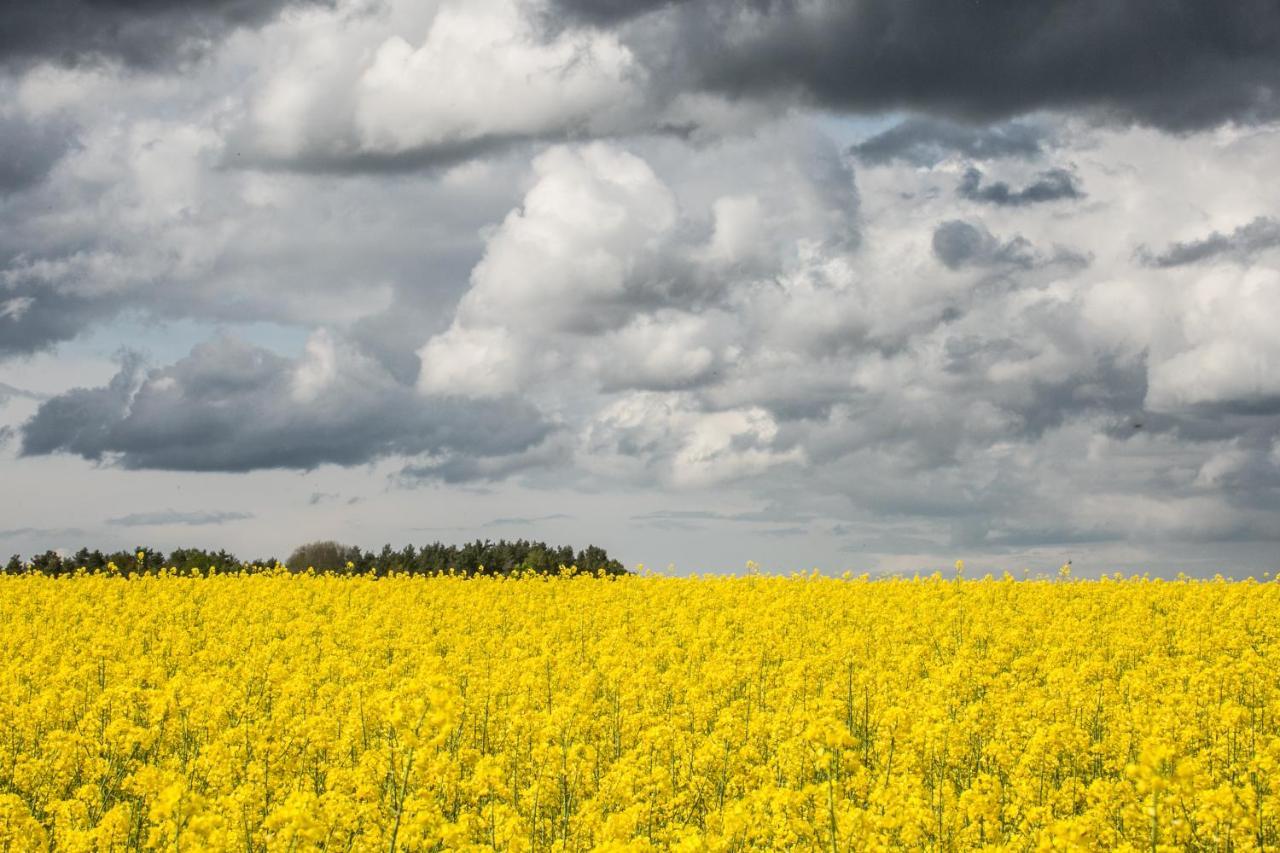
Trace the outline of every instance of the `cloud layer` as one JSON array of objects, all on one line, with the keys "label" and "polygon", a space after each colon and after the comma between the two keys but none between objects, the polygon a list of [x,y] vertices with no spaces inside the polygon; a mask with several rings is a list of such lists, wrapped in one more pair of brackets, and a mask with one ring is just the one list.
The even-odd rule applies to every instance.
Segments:
[{"label": "cloud layer", "polygon": [[1145,264],[1158,268],[1169,268],[1226,258],[1241,263],[1249,263],[1258,254],[1280,246],[1280,222],[1273,218],[1261,216],[1224,234],[1216,231],[1205,237],[1182,242],[1175,242],[1159,253],[1153,254],[1144,247],[1138,251]]},{"label": "cloud layer", "polygon": [[315,0],[181,0],[158,3],[137,0],[48,0],[39,3],[14,5],[5,10],[5,24],[0,29],[0,62],[12,63],[50,61],[71,64],[114,60],[143,67],[198,58],[236,28],[262,25],[293,3],[320,2]]},{"label": "cloud layer", "polygon": [[[335,522],[427,502],[444,514],[460,494],[492,496],[479,517],[533,526],[589,516],[574,496],[681,537],[733,528],[765,550],[806,536],[829,554],[873,553],[884,561],[963,548],[1006,554],[1074,546],[1137,561],[1170,543],[1267,543],[1280,485],[1279,207],[1264,191],[1280,154],[1278,12],[1266,2],[1107,6],[1078,0],[1031,5],[898,2],[475,0],[168,5],[76,1],[19,11],[0,44],[0,465],[10,478],[81,477],[175,486],[169,471],[203,484],[269,478],[304,511]],[[224,495],[202,507],[168,493],[100,520],[104,537],[138,525],[182,531],[196,523],[229,536],[276,527],[269,505],[239,508]],[[15,506],[11,528],[32,542],[65,524]]]},{"label": "cloud layer", "polygon": [[1011,188],[1008,183],[1001,181],[984,184],[982,171],[971,166],[965,173],[957,191],[966,200],[987,204],[1016,207],[1047,202],[1082,199],[1084,195],[1074,175],[1066,169],[1056,168],[1037,174],[1031,182],[1021,188]]},{"label": "cloud layer", "polygon": [[108,458],[127,468],[196,471],[245,471],[260,468],[312,468],[324,464],[356,465],[390,455],[462,453],[484,457],[520,452],[544,439],[551,428],[528,407],[512,401],[464,402],[447,398],[427,399],[396,383],[377,363],[346,348],[323,331],[310,338],[304,356],[293,361],[225,337],[199,346],[172,366],[146,371],[131,354],[107,387],[75,389],[44,402],[23,428],[22,454],[30,456],[65,451],[96,461]]},{"label": "cloud layer", "polygon": [[555,0],[566,19],[624,28],[678,87],[696,87],[740,97],[801,97],[824,107],[845,110],[911,109],[986,121],[1041,109],[1089,110],[1101,118],[1138,121],[1173,130],[1191,130],[1230,120],[1274,118],[1280,105],[1280,10],[1266,0],[1251,0],[1226,6],[1204,0],[1183,0],[1171,6],[1133,3],[1118,6],[1101,0],[1068,0],[1031,4],[989,3],[940,6],[927,0],[874,0],[853,4],[833,0],[738,3],[725,0],[622,4],[581,0]]},{"label": "cloud layer", "polygon": [[171,510],[157,512],[133,513],[107,520],[107,524],[126,527],[150,527],[174,525],[194,526],[219,525],[230,522],[254,519],[253,514],[239,511],[182,512]]}]

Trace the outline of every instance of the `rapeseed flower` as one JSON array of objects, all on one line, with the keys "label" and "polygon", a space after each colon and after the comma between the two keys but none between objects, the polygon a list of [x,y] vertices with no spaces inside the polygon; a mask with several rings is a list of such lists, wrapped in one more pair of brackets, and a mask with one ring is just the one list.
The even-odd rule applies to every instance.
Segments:
[{"label": "rapeseed flower", "polygon": [[505,578],[298,574],[273,566],[269,571],[184,577],[159,569],[127,579],[115,571],[57,579],[29,573],[0,579],[0,793],[0,848],[15,850],[202,849],[206,850],[655,849],[1112,849],[1251,848],[1280,845],[1280,585],[1110,577],[1102,581],[891,579],[819,575],[677,578],[654,573],[611,579],[575,574]]}]

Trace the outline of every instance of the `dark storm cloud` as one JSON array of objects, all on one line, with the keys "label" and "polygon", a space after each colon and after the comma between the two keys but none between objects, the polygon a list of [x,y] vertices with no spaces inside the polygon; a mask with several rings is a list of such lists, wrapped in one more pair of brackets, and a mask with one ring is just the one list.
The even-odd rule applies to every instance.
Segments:
[{"label": "dark storm cloud", "polygon": [[151,67],[196,58],[235,28],[259,26],[275,18],[286,6],[321,3],[331,5],[330,0],[41,0],[37,2],[6,3],[0,18],[0,64],[47,61],[68,65],[105,60],[117,60],[134,67]]},{"label": "dark storm cloud", "polygon": [[167,510],[158,512],[136,513],[106,520],[107,524],[126,527],[141,526],[180,525],[193,526],[220,525],[228,522],[253,519],[255,516],[251,513],[236,511],[210,511],[182,512]]},{"label": "dark storm cloud", "polygon": [[356,465],[394,454],[456,454],[488,456],[518,452],[543,439],[551,429],[531,406],[507,400],[474,402],[448,398],[428,398],[381,375],[338,375],[314,396],[297,397],[297,362],[225,337],[197,346],[191,354],[169,367],[146,371],[136,356],[126,356],[119,372],[106,387],[74,389],[44,402],[22,429],[22,455],[31,456],[67,451],[91,460],[109,460],[125,468],[200,471],[241,471],[276,468],[310,469],[323,464]]},{"label": "dark storm cloud", "polygon": [[38,285],[26,279],[6,287],[3,269],[0,269],[0,360],[11,356],[35,353],[74,338],[89,326],[115,315],[123,306],[119,298],[83,296]]},{"label": "dark storm cloud", "polygon": [[904,121],[854,146],[851,150],[864,164],[875,165],[898,161],[918,166],[932,166],[953,155],[978,160],[1009,158],[1032,159],[1042,154],[1048,135],[1047,129],[1034,124],[1015,122],[987,127],[970,125],[927,117],[915,117]]},{"label": "dark storm cloud", "polygon": [[22,455],[37,455],[67,449],[95,459],[102,458],[103,446],[111,442],[109,433],[115,423],[124,417],[130,399],[140,380],[142,367],[139,355],[127,352],[121,355],[121,368],[106,386],[97,388],[79,388],[52,398],[41,405],[35,416],[23,425]]},{"label": "dark storm cloud", "polygon": [[1110,0],[1049,0],[1033,3],[1004,0],[943,4],[930,0],[817,0],[764,0],[746,5],[733,0],[669,4],[556,0],[562,17],[600,26],[635,17],[621,29],[625,40],[653,67],[664,67],[678,89],[704,88],[736,96],[800,93],[822,107],[858,111],[913,109],[984,122],[1041,109],[1089,109],[1114,120],[1140,122],[1175,130],[1192,130],[1229,120],[1252,121],[1280,115],[1280,5],[1271,0],[1194,0],[1114,2]]},{"label": "dark storm cloud", "polygon": [[1024,206],[1038,203],[1081,198],[1085,195],[1079,188],[1076,177],[1066,169],[1056,168],[1038,174],[1034,181],[1019,189],[1013,189],[1007,182],[999,181],[983,185],[983,172],[971,166],[965,173],[957,191],[960,196],[971,201],[999,206]]},{"label": "dark storm cloud", "polygon": [[359,141],[345,136],[327,147],[308,148],[285,157],[262,152],[253,139],[245,137],[242,129],[230,137],[221,163],[222,167],[232,169],[243,168],[309,174],[394,175],[403,173],[440,172],[469,161],[520,150],[524,146],[565,140],[574,136],[570,133],[483,134],[456,141],[449,141],[416,147],[400,152],[386,152],[361,150]]},{"label": "dark storm cloud", "polygon": [[74,130],[62,123],[34,123],[12,116],[0,115],[0,197],[35,186],[43,180],[62,156],[75,144]]},{"label": "dark storm cloud", "polygon": [[1226,257],[1239,262],[1246,262],[1257,253],[1280,245],[1280,221],[1269,217],[1258,217],[1226,234],[1216,231],[1201,239],[1185,242],[1175,242],[1158,254],[1153,254],[1145,247],[1139,248],[1137,255],[1144,265],[1157,268],[1170,268],[1192,264],[1215,258]]},{"label": "dark storm cloud", "polygon": [[607,26],[624,22],[660,9],[681,4],[689,0],[557,0],[554,4],[562,13],[575,20],[598,26]]}]

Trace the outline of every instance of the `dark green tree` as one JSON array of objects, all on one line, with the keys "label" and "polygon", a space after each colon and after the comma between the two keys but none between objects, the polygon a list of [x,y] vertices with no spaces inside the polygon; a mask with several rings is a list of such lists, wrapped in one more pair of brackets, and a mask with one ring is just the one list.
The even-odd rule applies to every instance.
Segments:
[{"label": "dark green tree", "polygon": [[[290,570],[297,572],[305,571],[309,568],[314,568],[316,572],[331,571],[347,571],[347,562],[354,562],[362,556],[358,548],[330,540],[309,543],[296,548],[285,563]],[[384,553],[390,550],[390,546],[386,546]]]}]

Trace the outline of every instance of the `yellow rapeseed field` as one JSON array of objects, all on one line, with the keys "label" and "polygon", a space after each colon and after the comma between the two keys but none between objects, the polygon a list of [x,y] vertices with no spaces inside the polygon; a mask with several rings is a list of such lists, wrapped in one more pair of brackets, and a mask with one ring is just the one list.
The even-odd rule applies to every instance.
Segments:
[{"label": "yellow rapeseed field", "polygon": [[1280,845],[1280,584],[1262,583],[924,578],[877,580],[812,576],[562,578],[343,577],[271,573],[203,577],[7,576],[0,585],[0,850],[111,850],[754,849],[1250,849]]}]

